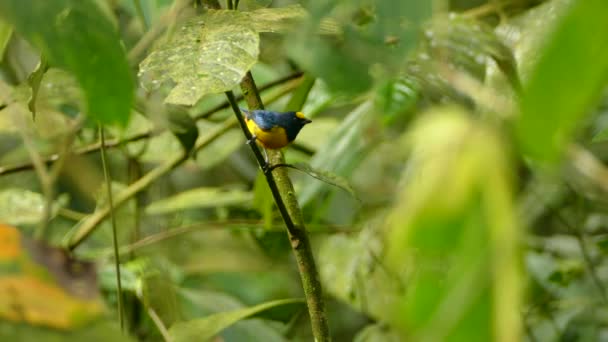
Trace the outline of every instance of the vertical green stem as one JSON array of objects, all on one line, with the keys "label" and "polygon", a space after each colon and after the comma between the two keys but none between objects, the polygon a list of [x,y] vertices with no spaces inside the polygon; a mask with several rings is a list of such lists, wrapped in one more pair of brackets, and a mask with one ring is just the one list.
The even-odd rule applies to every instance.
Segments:
[{"label": "vertical green stem", "polygon": [[[297,263],[307,303],[313,334],[317,342],[330,341],[330,335],[319,276],[315,263],[309,239],[304,225],[304,221],[297,200],[293,186],[285,168],[277,168],[270,172],[265,172],[265,176],[276,204],[285,223],[288,235]],[[247,73],[241,84],[244,97],[250,109],[263,109],[263,105],[251,73]],[[248,141],[252,137],[245,123],[233,93],[227,91],[227,97]],[[284,164],[283,154],[279,151],[268,150],[271,164]],[[256,144],[249,144],[260,166],[265,165],[265,160]]]},{"label": "vertical green stem", "polygon": [[120,269],[120,263],[118,247],[116,220],[114,210],[112,191],[111,184],[111,176],[108,168],[105,150],[105,133],[102,125],[100,125],[99,129],[101,144],[101,154],[102,166],[104,174],[104,177],[107,189],[108,202],[110,210],[110,216],[112,228],[113,245],[115,262],[115,266],[117,286],[118,314],[121,330],[124,329],[123,307],[121,278]]}]

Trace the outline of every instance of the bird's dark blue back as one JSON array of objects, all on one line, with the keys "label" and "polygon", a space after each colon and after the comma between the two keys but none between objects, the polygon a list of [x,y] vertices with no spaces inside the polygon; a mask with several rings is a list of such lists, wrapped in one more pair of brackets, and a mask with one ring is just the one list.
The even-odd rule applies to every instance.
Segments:
[{"label": "bird's dark blue back", "polygon": [[279,126],[285,129],[289,141],[294,140],[303,126],[303,125],[297,117],[295,112],[290,112],[280,113],[272,111],[262,110],[252,110],[254,111],[245,112],[248,118],[253,120],[262,130],[269,130],[276,126]]}]

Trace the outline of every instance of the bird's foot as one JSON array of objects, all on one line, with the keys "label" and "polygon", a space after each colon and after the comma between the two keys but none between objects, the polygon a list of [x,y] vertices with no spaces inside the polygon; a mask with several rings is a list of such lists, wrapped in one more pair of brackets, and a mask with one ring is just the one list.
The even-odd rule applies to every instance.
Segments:
[{"label": "bird's foot", "polygon": [[257,137],[256,135],[251,135],[253,136],[249,139],[248,139],[246,143],[249,145],[250,145],[256,141]]}]

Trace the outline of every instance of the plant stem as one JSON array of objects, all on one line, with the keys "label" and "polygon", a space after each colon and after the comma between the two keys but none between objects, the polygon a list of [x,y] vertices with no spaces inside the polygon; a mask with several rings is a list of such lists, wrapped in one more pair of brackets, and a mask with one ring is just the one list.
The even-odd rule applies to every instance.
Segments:
[{"label": "plant stem", "polygon": [[[264,172],[268,184],[276,204],[285,223],[288,235],[297,263],[307,303],[313,335],[318,342],[331,340],[324,303],[322,296],[322,290],[309,239],[305,228],[303,219],[292,183],[285,168],[279,168],[268,172]],[[251,73],[249,71],[241,83],[241,88],[245,99],[250,109],[263,109],[263,105]],[[226,92],[228,99],[246,137],[249,141],[252,136],[245,123],[233,93]],[[281,151],[268,150],[271,164],[283,164],[284,160]],[[257,144],[252,143],[250,146],[260,166],[264,166],[266,162]]]},{"label": "plant stem", "polygon": [[102,166],[107,192],[110,215],[112,230],[112,240],[113,244],[115,269],[116,274],[118,307],[118,316],[121,330],[124,330],[124,326],[122,290],[120,268],[120,258],[118,250],[117,232],[116,221],[114,210],[111,180],[110,172],[107,163],[106,152],[104,147],[105,143],[105,133],[102,125],[99,125],[99,130],[101,146],[101,156]]}]

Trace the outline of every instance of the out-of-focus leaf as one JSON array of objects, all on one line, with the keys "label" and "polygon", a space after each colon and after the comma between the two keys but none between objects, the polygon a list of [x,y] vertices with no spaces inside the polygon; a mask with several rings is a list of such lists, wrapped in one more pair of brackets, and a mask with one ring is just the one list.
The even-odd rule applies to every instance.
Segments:
[{"label": "out-of-focus leaf", "polygon": [[388,327],[377,323],[368,326],[361,330],[354,338],[353,342],[397,342],[401,340],[399,336],[393,331]]},{"label": "out-of-focus leaf", "polygon": [[447,17],[440,17],[433,20],[425,30],[425,37],[423,41],[429,54],[444,62],[447,62],[467,71],[478,79],[483,80],[488,59],[492,59],[507,78],[512,86],[517,90],[521,87],[517,70],[516,62],[512,52],[497,36],[491,28],[482,22],[462,18],[458,16],[451,15]]},{"label": "out-of-focus leaf", "polygon": [[[389,2],[385,1],[355,2],[323,1],[311,1],[308,5],[311,15],[289,39],[287,49],[289,56],[315,75],[321,78],[335,91],[346,93],[357,93],[368,89],[372,82],[369,66],[385,69],[386,73],[391,73],[400,68],[407,52],[414,46],[420,22],[431,16],[431,2],[409,1]],[[330,21],[333,27],[333,35],[318,36],[318,32],[327,32],[326,26]],[[357,20],[359,13],[368,13],[365,20]]]},{"label": "out-of-focus leaf", "polygon": [[[411,151],[409,164],[405,171],[402,189],[387,220],[390,232],[387,238],[387,261],[391,268],[400,274],[413,271],[407,282],[407,292],[394,304],[395,311],[391,320],[397,328],[415,339],[451,341],[485,341],[491,339],[510,341],[520,339],[520,279],[516,249],[519,234],[512,199],[509,164],[505,147],[493,128],[472,120],[469,114],[456,108],[442,108],[426,114],[413,128],[407,136],[407,145]],[[414,270],[407,270],[413,264]]]},{"label": "out-of-focus leaf", "polygon": [[[238,310],[242,309],[246,307],[242,302],[226,293],[211,291],[195,291],[187,289],[180,289],[179,293],[182,300],[181,304],[183,308],[185,319],[194,319],[208,316],[219,313]],[[287,341],[276,327],[276,321],[273,327],[261,319],[257,318],[265,312],[261,312],[249,319],[239,321],[223,330],[220,335],[224,340],[235,341],[256,341],[285,342]],[[293,303],[284,307],[291,308],[301,306],[301,303]]]},{"label": "out-of-focus leaf", "polygon": [[263,173],[258,172],[254,185],[254,193],[253,206],[262,216],[264,223],[265,228],[270,229],[272,226],[273,220],[273,216],[274,200],[271,192],[268,186],[268,184]]},{"label": "out-of-focus leaf", "polygon": [[302,299],[283,299],[269,302],[250,307],[227,312],[222,312],[186,322],[175,323],[169,330],[171,336],[176,342],[185,341],[190,341],[194,339],[202,341],[206,341],[212,338],[223,330],[239,321],[250,317],[277,306],[286,305],[291,305],[295,303],[302,303]]},{"label": "out-of-focus leaf", "polygon": [[77,329],[72,329],[68,331],[59,330],[52,328],[34,326],[26,324],[14,324],[8,321],[0,320],[0,340],[5,341],[42,341],[49,342],[80,341],[104,341],[123,342],[134,341],[131,337],[122,333],[117,321],[108,319],[92,322]]},{"label": "out-of-focus leaf", "polygon": [[181,144],[185,152],[189,154],[194,146],[199,134],[198,128],[195,121],[188,113],[179,110],[175,110],[170,113],[168,117],[169,124],[169,128],[173,134],[177,137]]},{"label": "out-of-focus leaf", "polygon": [[382,250],[382,242],[378,232],[368,228],[363,230],[355,237],[340,235],[331,236],[324,241],[319,252],[319,273],[325,289],[329,293],[369,316],[382,321],[390,321],[393,314],[388,308],[402,295],[405,277],[401,277],[395,272],[387,272],[385,261],[381,256]]},{"label": "out-of-focus leaf", "polygon": [[303,107],[307,100],[311,91],[314,86],[316,79],[309,74],[305,74],[303,77],[301,82],[297,89],[293,92],[289,100],[289,101],[285,107],[285,111],[300,111]]},{"label": "out-of-focus leaf", "polygon": [[8,23],[2,20],[0,20],[0,62],[4,61],[3,60],[5,50],[8,43],[9,42],[12,35],[13,27]]},{"label": "out-of-focus leaf", "polygon": [[[233,129],[226,132],[206,146],[206,147],[199,152],[196,158],[197,163],[202,170],[208,170],[222,163],[236,151],[244,145],[244,140],[242,131],[239,129]],[[214,128],[218,124],[213,124],[206,122],[198,122],[199,131],[204,132],[208,131]]]},{"label": "out-of-focus leaf", "polygon": [[74,329],[99,318],[103,312],[103,303],[99,295],[96,282],[96,275],[93,263],[75,260],[64,251],[27,238],[21,235],[16,228],[0,224],[0,259],[2,266],[0,270],[0,317],[13,322],[21,322],[60,329]]},{"label": "out-of-focus leaf", "polygon": [[608,22],[603,14],[608,10],[608,2],[601,0],[590,0],[588,1],[574,1],[559,9],[565,11],[554,32],[549,39],[533,72],[524,88],[524,93],[521,99],[521,114],[517,123],[517,134],[522,150],[533,158],[545,161],[554,161],[560,157],[583,117],[589,112],[589,108],[598,98],[608,78],[608,42],[602,38],[608,34]]},{"label": "out-of-focus leaf", "polygon": [[[88,115],[104,123],[118,123],[124,125],[128,122],[133,94],[133,83],[130,70],[124,50],[120,43],[120,39],[113,25],[94,2],[77,0],[62,0],[27,2],[19,0],[8,0],[0,3],[0,15],[9,22],[48,58],[52,65],[67,69],[75,75],[86,94],[88,105]],[[39,23],[54,23],[45,26]]]},{"label": "out-of-focus leaf", "polygon": [[51,68],[45,72],[38,90],[36,106],[38,111],[46,115],[50,111],[54,111],[61,112],[68,116],[73,117],[82,110],[84,110],[84,98],[81,90],[78,86],[76,79],[69,73],[57,68]]},{"label": "out-of-focus leaf", "polygon": [[31,89],[31,95],[28,101],[28,107],[34,119],[36,118],[36,105],[39,89],[44,75],[48,68],[47,60],[42,55],[40,61],[34,70],[28,78],[28,83]]},{"label": "out-of-focus leaf", "polygon": [[278,32],[285,31],[293,27],[296,22],[305,18],[306,16],[306,12],[300,5],[293,5],[279,8],[263,8],[250,12],[243,12],[247,17],[243,18],[252,23],[254,29],[259,32]]},{"label": "out-of-focus leaf", "polygon": [[389,124],[393,122],[399,114],[405,113],[411,110],[417,102],[419,94],[418,86],[413,79],[404,77],[393,80],[388,80],[379,86],[375,97],[375,106],[382,115],[386,124]]},{"label": "out-of-focus leaf", "polygon": [[[179,153],[183,153],[183,148],[176,136],[169,132],[166,131],[151,138],[147,141],[141,144],[146,144],[144,153],[141,156],[141,160],[147,162],[162,162]],[[143,147],[139,146],[137,147],[141,148]]]},{"label": "out-of-focus leaf", "polygon": [[217,188],[212,188],[204,187],[188,190],[180,193],[176,195],[159,200],[152,203],[145,209],[148,214],[164,214],[187,209],[200,208],[207,208],[242,205],[249,205],[253,199],[252,193],[240,190],[224,190]]},{"label": "out-of-focus leaf", "polygon": [[[314,155],[310,162],[311,168],[320,169],[324,169],[343,177],[348,178],[358,163],[364,158],[365,154],[374,138],[368,136],[373,123],[373,116],[369,114],[373,106],[370,102],[365,102],[347,116],[328,139],[327,143]],[[308,203],[324,189],[328,185],[322,182],[307,182],[307,186],[302,189],[298,194],[299,202],[304,206]]]},{"label": "out-of-focus leaf", "polygon": [[[13,188],[0,191],[0,222],[13,225],[32,224],[36,224],[40,222],[44,214],[45,199],[41,194],[27,190],[21,189]],[[66,204],[67,200],[66,196],[61,196],[53,205],[52,211],[54,215],[60,207]]]}]

